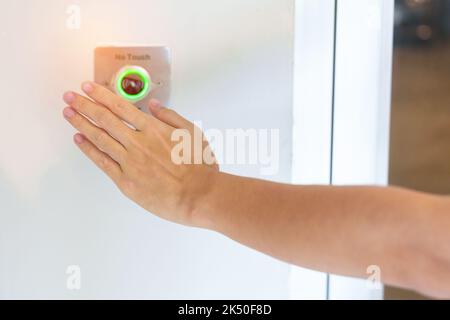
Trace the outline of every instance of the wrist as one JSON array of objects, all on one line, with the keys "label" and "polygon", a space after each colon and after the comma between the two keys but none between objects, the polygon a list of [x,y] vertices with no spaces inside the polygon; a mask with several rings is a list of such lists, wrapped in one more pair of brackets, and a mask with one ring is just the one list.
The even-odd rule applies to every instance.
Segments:
[{"label": "wrist", "polygon": [[189,181],[186,194],[187,194],[184,207],[186,219],[189,226],[207,229],[213,229],[214,222],[213,219],[213,214],[214,204],[217,203],[216,197],[220,182],[220,177],[222,174],[218,171],[204,167],[199,170],[193,170],[195,171]]}]

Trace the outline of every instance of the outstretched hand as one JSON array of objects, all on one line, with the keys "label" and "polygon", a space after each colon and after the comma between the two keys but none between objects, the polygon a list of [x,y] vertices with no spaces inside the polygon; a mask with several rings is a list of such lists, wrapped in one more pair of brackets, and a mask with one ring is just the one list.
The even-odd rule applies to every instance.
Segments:
[{"label": "outstretched hand", "polygon": [[[147,210],[167,220],[187,225],[201,226],[193,215],[197,203],[207,194],[218,168],[217,163],[209,164],[178,164],[172,160],[172,152],[175,145],[172,136],[175,130],[183,130],[193,136],[196,126],[172,110],[162,106],[158,100],[151,100],[149,104],[150,115],[139,110],[133,105],[102,86],[91,82],[85,82],[81,88],[88,97],[72,92],[65,92],[64,100],[69,106],[64,109],[63,114],[66,120],[79,132],[74,136],[74,140],[83,153],[108,175],[125,195]],[[205,140],[204,147],[210,148]]]}]

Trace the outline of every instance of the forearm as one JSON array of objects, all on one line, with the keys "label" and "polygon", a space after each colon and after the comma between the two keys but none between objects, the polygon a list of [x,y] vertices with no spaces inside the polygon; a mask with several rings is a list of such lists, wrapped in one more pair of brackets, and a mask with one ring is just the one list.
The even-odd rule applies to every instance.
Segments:
[{"label": "forearm", "polygon": [[201,226],[217,231],[241,243],[280,259],[297,265],[326,272],[359,277],[367,277],[366,271],[368,266],[376,265],[381,268],[384,283],[417,289],[421,285],[415,277],[436,268],[446,267],[446,262],[435,263],[435,259],[446,259],[446,254],[441,252],[434,257],[433,252],[436,248],[436,239],[447,237],[445,227],[450,226],[444,212],[447,202],[440,198],[396,188],[354,187],[314,187],[286,185],[222,174],[218,174],[208,195],[200,205],[195,213]]}]

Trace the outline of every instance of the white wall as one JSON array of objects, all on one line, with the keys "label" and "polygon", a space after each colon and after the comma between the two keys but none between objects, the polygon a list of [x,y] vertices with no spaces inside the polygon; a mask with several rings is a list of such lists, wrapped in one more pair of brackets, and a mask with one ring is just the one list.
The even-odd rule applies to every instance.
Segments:
[{"label": "white wall", "polygon": [[[123,197],[109,181],[81,155],[71,142],[73,131],[61,117],[63,105],[60,97],[65,90],[78,88],[80,82],[93,77],[93,49],[99,43],[167,44],[173,50],[173,107],[190,119],[203,121],[205,127],[226,128],[279,128],[282,137],[280,171],[274,180],[290,182],[291,157],[293,33],[293,0],[146,0],[46,1],[17,0],[3,3],[0,13],[0,55],[2,59],[0,141],[0,298],[287,298],[289,267],[210,232],[181,227],[160,220],[145,212]],[[82,291],[66,290],[66,269],[67,265],[80,265],[82,272]],[[80,31],[66,29],[66,7],[71,4],[81,5],[82,23]],[[226,171],[258,177],[258,167],[226,167]]]}]

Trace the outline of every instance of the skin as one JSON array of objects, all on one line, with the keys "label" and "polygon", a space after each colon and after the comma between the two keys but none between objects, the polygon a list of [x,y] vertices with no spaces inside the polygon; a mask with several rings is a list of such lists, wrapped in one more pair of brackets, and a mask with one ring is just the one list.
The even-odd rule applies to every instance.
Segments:
[{"label": "skin", "polygon": [[[450,228],[450,199],[398,188],[306,186],[281,184],[235,176],[220,172],[217,164],[174,164],[170,154],[175,144],[170,137],[177,128],[193,134],[195,128],[193,124],[170,109],[164,107],[154,99],[149,104],[150,115],[142,112],[104,87],[88,81],[81,86],[86,96],[71,92],[65,93],[64,100],[68,105],[63,112],[65,119],[79,132],[73,138],[80,150],[114,181],[123,194],[150,212],[166,220],[189,226],[203,228],[218,232],[236,241],[279,259],[299,266],[340,275],[367,278],[367,268],[372,265],[380,266],[382,273],[382,281],[386,284],[414,290],[433,297],[450,298]],[[209,148],[206,141],[203,147]]]}]

